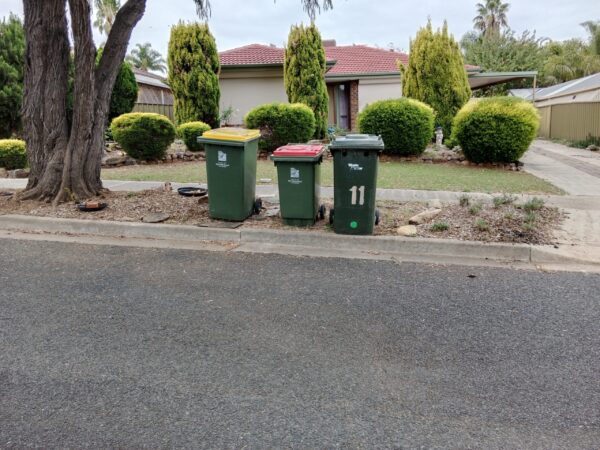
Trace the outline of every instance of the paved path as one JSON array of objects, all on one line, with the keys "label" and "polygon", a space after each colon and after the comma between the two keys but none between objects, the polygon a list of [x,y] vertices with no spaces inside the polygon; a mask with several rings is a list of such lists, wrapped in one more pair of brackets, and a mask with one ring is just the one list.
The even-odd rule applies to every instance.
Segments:
[{"label": "paved path", "polygon": [[[600,443],[600,391],[597,384],[600,371],[600,302],[600,276],[593,275],[418,265],[368,261],[95,246],[5,239],[0,249],[0,448],[379,448],[592,449]],[[29,282],[23,274],[37,274]]]},{"label": "paved path", "polygon": [[600,195],[600,154],[582,149],[577,149],[543,140],[536,140],[522,159],[525,164],[524,169],[531,174],[548,181],[572,195]]}]

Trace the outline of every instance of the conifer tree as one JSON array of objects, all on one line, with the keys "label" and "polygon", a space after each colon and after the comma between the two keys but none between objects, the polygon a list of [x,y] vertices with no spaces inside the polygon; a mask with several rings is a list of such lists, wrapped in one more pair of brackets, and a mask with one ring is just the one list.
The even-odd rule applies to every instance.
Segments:
[{"label": "conifer tree", "polygon": [[194,121],[202,121],[215,128],[218,124],[220,92],[219,85],[219,76],[220,64],[215,40],[209,29],[208,25],[199,23],[185,24],[181,22],[177,25],[172,27],[168,51],[169,82],[174,98],[174,112],[177,123],[181,124]]},{"label": "conifer tree", "polygon": [[433,107],[436,113],[436,125],[442,127],[446,137],[450,137],[452,121],[455,115],[469,99],[471,94],[463,59],[462,54],[456,41],[448,32],[446,21],[441,30],[433,31],[430,21],[427,26],[419,30],[414,40],[410,42],[409,64],[405,67],[401,67],[403,82],[403,95],[423,102]]},{"label": "conifer tree", "polygon": [[291,27],[285,52],[284,65],[284,79],[287,96],[290,103],[304,103],[313,110],[316,121],[315,138],[319,139],[324,137],[327,130],[328,108],[328,99],[327,88],[325,80],[326,64],[325,54],[321,39],[321,35],[315,25],[311,24],[311,26],[295,25]]},{"label": "conifer tree", "polygon": [[14,133],[18,133],[20,128],[20,110],[22,102],[23,88],[23,68],[25,49],[25,35],[22,22],[16,15],[10,14],[8,18],[0,20],[0,138],[9,137]]}]

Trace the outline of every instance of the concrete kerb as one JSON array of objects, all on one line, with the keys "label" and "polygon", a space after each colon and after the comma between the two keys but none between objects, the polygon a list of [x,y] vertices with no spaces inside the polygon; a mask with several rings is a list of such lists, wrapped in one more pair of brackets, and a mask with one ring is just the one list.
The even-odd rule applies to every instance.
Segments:
[{"label": "concrete kerb", "polygon": [[439,239],[415,238],[409,238],[389,236],[347,236],[315,232],[292,232],[276,230],[252,229],[241,229],[241,243],[259,243],[321,248],[336,250],[367,251],[402,255],[415,254],[425,256],[445,256],[477,258],[488,260],[529,262],[531,255],[531,246],[523,244],[495,244]]},{"label": "concrete kerb", "polygon": [[329,249],[332,253],[346,251],[377,253],[392,255],[418,255],[431,258],[436,257],[466,258],[504,262],[531,262],[531,246],[523,244],[502,244],[419,238],[408,238],[389,236],[347,236],[316,232],[303,232],[261,229],[225,229],[178,225],[83,220],[79,219],[62,219],[16,215],[0,215],[0,228],[25,232],[66,233],[78,235],[187,241],[222,241],[237,244],[263,244],[322,249]]},{"label": "concrete kerb", "polygon": [[35,232],[62,233],[69,233],[83,235],[117,237],[191,241],[197,240],[208,241],[223,241],[239,243],[240,239],[240,230],[209,228],[182,225],[152,224],[95,220],[65,219],[16,215],[5,215],[0,217],[0,227],[4,229]]}]

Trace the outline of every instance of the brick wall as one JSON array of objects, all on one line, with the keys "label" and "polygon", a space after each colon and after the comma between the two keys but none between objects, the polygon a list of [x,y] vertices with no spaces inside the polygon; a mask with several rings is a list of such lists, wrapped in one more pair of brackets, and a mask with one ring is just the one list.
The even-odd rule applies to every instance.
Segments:
[{"label": "brick wall", "polygon": [[350,124],[352,132],[357,130],[357,121],[359,109],[359,90],[358,88],[359,80],[349,82],[350,86]]}]

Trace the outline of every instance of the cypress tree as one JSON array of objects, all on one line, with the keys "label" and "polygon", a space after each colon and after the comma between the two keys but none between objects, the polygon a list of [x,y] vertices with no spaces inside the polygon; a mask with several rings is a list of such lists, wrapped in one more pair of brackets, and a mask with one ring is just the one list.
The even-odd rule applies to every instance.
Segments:
[{"label": "cypress tree", "polygon": [[319,139],[324,137],[327,131],[328,109],[328,97],[325,79],[326,65],[326,58],[319,31],[313,23],[309,26],[295,25],[291,27],[285,52],[284,63],[284,79],[287,96],[290,103],[304,103],[313,110],[316,121],[315,138]]},{"label": "cypress tree", "polygon": [[[131,112],[135,105],[138,95],[138,86],[130,63],[123,61],[118,74],[112,92],[108,117],[109,122],[114,118],[123,114]],[[101,46],[98,50],[96,58],[96,64],[98,64],[102,56],[104,50]],[[71,91],[69,96],[73,97]]]},{"label": "cypress tree", "polygon": [[214,128],[218,126],[220,92],[219,85],[219,76],[220,64],[215,40],[209,29],[208,25],[198,23],[186,24],[180,23],[172,27],[168,50],[169,83],[174,97],[174,111],[176,122],[180,124],[195,121],[202,121]]},{"label": "cypress tree", "polygon": [[22,22],[16,15],[10,14],[8,18],[0,20],[0,138],[7,137],[20,131],[20,114],[23,92],[23,68],[25,52],[25,35]]},{"label": "cypress tree", "polygon": [[436,125],[442,127],[446,137],[450,137],[453,118],[456,114],[470,99],[471,93],[464,65],[463,57],[458,45],[449,33],[446,21],[441,30],[433,31],[430,20],[425,28],[420,29],[415,38],[410,44],[409,62],[407,67],[401,67],[403,82],[403,95],[423,102],[430,105],[436,112]]}]

